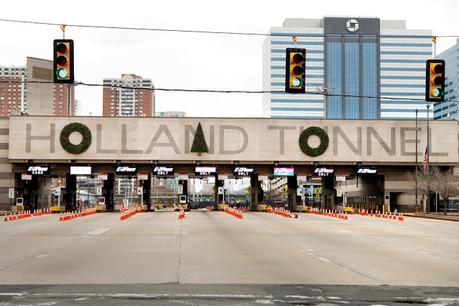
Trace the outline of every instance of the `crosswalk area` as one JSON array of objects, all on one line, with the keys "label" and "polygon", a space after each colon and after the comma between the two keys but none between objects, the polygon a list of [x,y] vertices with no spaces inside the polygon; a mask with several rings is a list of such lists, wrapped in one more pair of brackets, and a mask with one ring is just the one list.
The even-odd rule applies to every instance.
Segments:
[{"label": "crosswalk area", "polygon": [[89,214],[64,221],[58,221],[63,216],[56,214],[45,214],[9,222],[0,222],[0,284],[105,284],[148,283],[155,284],[170,283],[305,284],[350,285],[459,286],[459,271],[450,268],[459,264],[458,223],[452,222],[405,217],[404,222],[364,215],[349,215],[347,219],[315,213],[299,213],[294,217],[287,217],[279,213],[243,211],[241,219],[236,211],[229,212],[201,210],[186,212],[139,212],[123,220],[119,217],[130,212]]}]

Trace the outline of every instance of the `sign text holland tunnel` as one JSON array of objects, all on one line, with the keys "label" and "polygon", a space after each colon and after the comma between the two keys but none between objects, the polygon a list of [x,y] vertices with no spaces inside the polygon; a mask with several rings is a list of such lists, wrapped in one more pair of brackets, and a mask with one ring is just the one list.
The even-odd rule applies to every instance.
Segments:
[{"label": "sign text holland tunnel", "polygon": [[[295,162],[308,161],[331,162],[373,162],[393,164],[414,162],[416,137],[414,121],[365,120],[360,122],[344,120],[320,120],[229,118],[116,118],[82,117],[65,118],[53,117],[11,117],[9,131],[9,159],[16,160],[145,160],[190,161],[198,160],[221,161],[256,161],[265,162],[276,161]],[[458,163],[458,129],[456,121],[432,121],[431,126],[432,134],[442,136],[431,138],[431,152],[432,162]],[[199,154],[190,152],[195,132],[200,121],[208,148],[208,153]],[[426,131],[425,122],[420,122],[418,130],[418,150],[423,153],[426,143]]]}]

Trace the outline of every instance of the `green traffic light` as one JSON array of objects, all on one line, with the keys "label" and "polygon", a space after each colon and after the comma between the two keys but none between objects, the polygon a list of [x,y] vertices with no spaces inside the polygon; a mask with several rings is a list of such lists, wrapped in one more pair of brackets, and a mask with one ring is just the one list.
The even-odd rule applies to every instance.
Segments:
[{"label": "green traffic light", "polygon": [[58,69],[56,75],[57,73],[57,77],[61,79],[65,79],[67,76],[67,70],[62,68],[60,69]]},{"label": "green traffic light", "polygon": [[302,80],[299,78],[294,78],[292,81],[292,86],[295,87],[301,87],[302,83]]}]

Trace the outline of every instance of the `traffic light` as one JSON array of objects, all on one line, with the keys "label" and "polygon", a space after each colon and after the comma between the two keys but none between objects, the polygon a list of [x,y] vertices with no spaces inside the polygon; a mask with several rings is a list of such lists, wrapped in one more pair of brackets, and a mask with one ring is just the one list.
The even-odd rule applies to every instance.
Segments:
[{"label": "traffic light", "polygon": [[305,93],[305,56],[306,50],[299,48],[286,48],[286,63],[285,86],[285,91],[289,93]]},{"label": "traffic light", "polygon": [[426,101],[431,101],[440,102],[444,101],[445,73],[445,60],[426,60]]},{"label": "traffic light", "polygon": [[54,83],[74,83],[74,73],[73,40],[65,39],[58,39],[53,41],[53,67]]}]

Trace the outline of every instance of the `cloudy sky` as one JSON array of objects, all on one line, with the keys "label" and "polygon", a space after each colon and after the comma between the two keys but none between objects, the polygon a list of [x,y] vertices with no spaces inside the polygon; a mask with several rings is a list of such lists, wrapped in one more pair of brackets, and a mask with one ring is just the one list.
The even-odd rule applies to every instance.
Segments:
[{"label": "cloudy sky", "polygon": [[[0,10],[0,18],[39,21],[56,23],[199,30],[250,32],[269,33],[270,26],[281,26],[284,18],[318,18],[332,16],[378,17],[382,19],[406,19],[408,28],[419,29],[432,29],[435,35],[459,35],[459,22],[457,18],[459,2],[452,0],[426,1],[422,0],[346,1],[323,0],[319,1],[250,1],[246,0],[216,1],[195,0],[155,1],[47,1],[26,1],[16,0],[3,3]],[[189,34],[181,33],[71,28],[67,29],[66,36],[75,40],[75,70],[77,82],[102,83],[103,78],[118,78],[124,73],[133,73],[151,79],[156,88],[262,90],[262,46],[264,37],[249,36]],[[246,116],[261,117],[262,96],[258,94],[221,94],[156,92],[156,111],[185,111],[188,116]],[[0,22],[0,65],[24,66],[27,56],[52,59],[52,40],[63,36],[58,26],[30,25]],[[100,115],[102,111],[102,88],[77,87],[76,96],[82,103],[82,114]],[[454,44],[456,38],[439,38],[437,46],[439,52]]]}]

